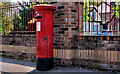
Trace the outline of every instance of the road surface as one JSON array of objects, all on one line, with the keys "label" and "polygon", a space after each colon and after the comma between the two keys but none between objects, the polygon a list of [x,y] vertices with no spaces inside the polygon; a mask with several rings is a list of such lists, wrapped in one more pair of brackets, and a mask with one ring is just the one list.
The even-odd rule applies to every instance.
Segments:
[{"label": "road surface", "polygon": [[[5,72],[9,73],[14,72],[26,72],[30,73],[35,72],[41,72],[36,70],[36,68],[35,70],[36,64],[35,62],[31,62],[19,60],[7,58],[2,58],[2,61],[0,62],[0,66],[3,68],[0,70],[0,72]],[[75,67],[58,67],[51,70],[47,71],[44,72],[99,72],[97,71],[87,70],[87,69]],[[0,58],[1,59],[1,56]]]}]

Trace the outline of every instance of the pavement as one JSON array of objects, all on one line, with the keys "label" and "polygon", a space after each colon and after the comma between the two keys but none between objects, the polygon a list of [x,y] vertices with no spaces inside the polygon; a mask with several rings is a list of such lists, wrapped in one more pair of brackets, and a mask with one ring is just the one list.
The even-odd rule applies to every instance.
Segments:
[{"label": "pavement", "polygon": [[26,66],[15,64],[8,63],[0,62],[0,63],[2,66],[2,71],[5,72],[30,72],[34,70],[36,68],[32,67]]},{"label": "pavement", "polygon": [[[0,57],[1,60],[2,58],[2,61],[0,63],[0,67],[2,67],[2,69],[0,71],[1,72],[7,73],[16,72],[31,73],[36,72],[40,72],[42,71],[37,71],[35,67],[36,67],[36,63],[34,62],[32,62],[28,61],[30,62],[26,61],[13,59],[8,58],[4,58]],[[47,71],[43,71],[46,72],[99,72],[97,70],[95,71],[82,68],[74,67],[56,67],[58,68],[55,67],[54,69]]]}]

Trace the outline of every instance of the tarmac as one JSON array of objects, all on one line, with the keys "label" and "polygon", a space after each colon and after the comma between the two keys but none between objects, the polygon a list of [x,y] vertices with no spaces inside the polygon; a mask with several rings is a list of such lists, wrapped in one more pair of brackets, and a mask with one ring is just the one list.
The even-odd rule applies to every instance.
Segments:
[{"label": "tarmac", "polygon": [[21,74],[25,73],[29,73],[40,72],[79,72],[77,73],[82,72],[88,72],[86,73],[93,72],[99,72],[96,70],[97,71],[89,70],[84,68],[72,67],[55,67],[54,69],[47,71],[37,71],[36,68],[36,63],[34,62],[19,60],[7,58],[4,58],[0,57],[1,60],[2,58],[2,61],[0,63],[0,68],[1,66],[0,72],[4,73],[2,74],[7,73],[23,73]]}]

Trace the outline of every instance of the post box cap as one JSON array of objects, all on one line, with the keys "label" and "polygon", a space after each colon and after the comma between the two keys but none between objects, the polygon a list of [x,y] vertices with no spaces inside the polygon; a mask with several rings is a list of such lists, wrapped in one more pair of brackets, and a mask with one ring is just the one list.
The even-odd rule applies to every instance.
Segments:
[{"label": "post box cap", "polygon": [[36,5],[33,7],[35,11],[53,11],[57,8],[56,7],[49,5]]}]

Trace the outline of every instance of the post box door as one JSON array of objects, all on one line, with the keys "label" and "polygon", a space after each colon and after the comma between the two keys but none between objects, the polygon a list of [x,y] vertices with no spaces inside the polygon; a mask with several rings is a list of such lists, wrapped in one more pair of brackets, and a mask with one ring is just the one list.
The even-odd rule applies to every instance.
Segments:
[{"label": "post box door", "polygon": [[36,52],[38,57],[43,58],[47,58],[47,52],[46,52],[48,48],[47,45],[48,47],[47,42],[47,38],[48,38],[44,29],[45,29],[45,25],[42,24],[42,21],[37,21],[36,25],[37,27],[36,26],[37,30],[37,48]]},{"label": "post box door", "polygon": [[37,37],[37,41],[36,39],[37,43],[37,50],[36,48],[37,57],[42,58],[46,58],[54,56],[53,55],[52,51],[53,53],[53,45],[52,47],[53,40],[52,42],[53,38],[53,27],[52,23],[54,22],[50,22],[54,20],[51,19],[52,17],[51,18],[52,14],[42,14],[42,20],[38,20],[36,23],[37,28],[36,26],[37,32],[36,31]]}]

